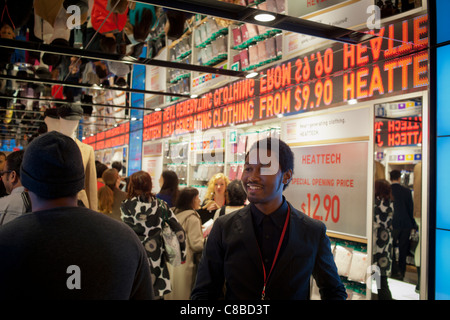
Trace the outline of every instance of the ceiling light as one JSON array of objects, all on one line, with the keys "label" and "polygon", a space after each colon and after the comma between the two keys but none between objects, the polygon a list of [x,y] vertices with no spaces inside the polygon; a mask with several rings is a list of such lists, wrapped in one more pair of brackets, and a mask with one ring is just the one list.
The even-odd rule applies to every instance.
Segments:
[{"label": "ceiling light", "polygon": [[199,96],[196,94],[192,94],[191,93],[190,98],[196,98]]},{"label": "ceiling light", "polygon": [[155,111],[161,111],[161,108],[158,107],[153,110]]},{"label": "ceiling light", "polygon": [[253,78],[257,76],[259,74],[256,72],[253,72],[249,73],[247,76],[246,74],[246,78]]},{"label": "ceiling light", "polygon": [[350,99],[348,102],[349,105],[352,105],[357,104],[358,101],[355,99]]},{"label": "ceiling light", "polygon": [[258,14],[254,16],[254,19],[261,22],[269,22],[275,20],[275,16],[271,14],[264,13],[262,14]]}]

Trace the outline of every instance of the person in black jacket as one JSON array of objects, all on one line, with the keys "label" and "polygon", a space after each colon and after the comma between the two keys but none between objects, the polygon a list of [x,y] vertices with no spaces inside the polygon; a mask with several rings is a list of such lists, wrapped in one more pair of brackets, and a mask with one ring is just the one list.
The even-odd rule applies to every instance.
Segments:
[{"label": "person in black jacket", "polygon": [[394,247],[397,246],[399,250],[398,257],[398,272],[394,268],[392,277],[402,280],[404,277],[406,269],[406,260],[409,249],[409,243],[410,234],[412,229],[419,229],[413,217],[413,208],[414,210],[412,194],[411,190],[405,187],[400,184],[401,176],[401,172],[397,170],[392,170],[390,173],[391,187],[394,200],[393,229],[393,235]]},{"label": "person in black jacket", "polygon": [[85,175],[81,152],[78,146],[73,139],[56,131],[51,131],[36,138],[26,148],[20,169],[21,183],[29,191],[33,212],[16,218],[0,228],[0,255],[2,259],[0,266],[0,300],[75,300],[103,300],[154,299],[150,266],[146,252],[135,232],[122,222],[117,221],[90,209],[78,206],[77,193],[84,188]]},{"label": "person in black jacket", "polygon": [[[292,179],[294,166],[293,154],[289,146],[280,140],[272,138],[266,138],[255,143],[246,156],[242,181],[246,189],[250,204],[239,210],[220,217],[215,221],[206,243],[199,266],[195,285],[191,295],[191,299],[221,299],[225,284],[225,299],[236,300],[254,300],[269,299],[274,300],[309,299],[311,275],[315,277],[322,299],[347,299],[347,294],[338,274],[324,223],[313,219],[293,207],[284,197],[282,193]],[[270,163],[266,162],[268,154]]]}]

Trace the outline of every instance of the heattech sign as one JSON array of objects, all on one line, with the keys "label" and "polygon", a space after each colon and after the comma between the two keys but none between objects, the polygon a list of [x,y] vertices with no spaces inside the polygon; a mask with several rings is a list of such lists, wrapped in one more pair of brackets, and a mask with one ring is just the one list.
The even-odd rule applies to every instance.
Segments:
[{"label": "heattech sign", "polygon": [[384,26],[376,32],[371,31],[376,37],[366,43],[355,45],[337,43],[334,46],[283,62],[261,71],[258,79],[243,79],[205,93],[201,97],[176,103],[160,111],[160,116],[146,115],[159,121],[144,121],[151,133],[144,135],[144,140],[150,140],[215,128],[273,118],[282,115],[291,115],[335,107],[354,99],[369,100],[382,96],[425,90],[428,85],[428,43],[427,14],[397,23]]}]

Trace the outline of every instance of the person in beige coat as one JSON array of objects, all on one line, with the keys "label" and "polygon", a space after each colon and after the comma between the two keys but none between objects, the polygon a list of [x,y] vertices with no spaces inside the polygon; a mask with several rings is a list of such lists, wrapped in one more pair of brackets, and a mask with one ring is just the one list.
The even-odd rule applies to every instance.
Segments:
[{"label": "person in beige coat", "polygon": [[201,201],[199,197],[199,192],[196,188],[186,187],[180,193],[176,202],[175,215],[185,231],[186,235],[186,262],[180,266],[174,267],[169,265],[170,279],[172,287],[172,292],[164,297],[168,300],[189,300],[192,289],[195,282],[197,270],[197,266],[195,262],[195,255],[201,253],[204,245],[204,241],[200,217],[196,210],[200,208]]}]

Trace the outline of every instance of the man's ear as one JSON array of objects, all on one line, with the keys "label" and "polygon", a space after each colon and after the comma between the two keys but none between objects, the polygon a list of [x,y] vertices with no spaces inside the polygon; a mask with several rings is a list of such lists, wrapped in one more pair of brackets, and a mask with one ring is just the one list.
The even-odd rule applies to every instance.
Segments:
[{"label": "man's ear", "polygon": [[283,183],[284,185],[288,185],[292,179],[293,175],[293,173],[292,169],[291,169],[287,170],[287,171],[283,173]]},{"label": "man's ear", "polygon": [[13,182],[17,182],[19,179],[18,175],[17,175],[16,171],[12,170],[10,174],[11,174],[11,179]]}]

